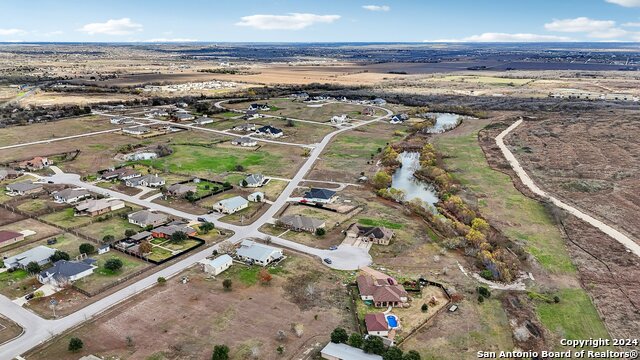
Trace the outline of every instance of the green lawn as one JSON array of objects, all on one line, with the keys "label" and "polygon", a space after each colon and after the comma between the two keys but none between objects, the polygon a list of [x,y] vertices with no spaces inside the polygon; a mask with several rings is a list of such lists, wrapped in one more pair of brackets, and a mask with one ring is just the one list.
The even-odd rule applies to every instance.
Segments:
[{"label": "green lawn", "polygon": [[[97,260],[97,264],[98,268],[94,270],[94,275],[101,277],[105,277],[122,276],[137,270],[145,265],[145,263],[137,259],[118,253],[114,251],[107,252],[109,253],[91,257]],[[104,267],[107,260],[113,258],[117,258],[121,260],[124,266],[118,271],[113,271]]]},{"label": "green lawn", "polygon": [[116,240],[125,238],[124,234],[127,229],[140,230],[140,228],[133,224],[129,223],[127,219],[123,219],[119,216],[115,216],[112,218],[102,222],[96,222],[88,226],[79,229],[80,232],[95,239],[100,240],[107,235],[112,235]]},{"label": "green lawn", "polygon": [[391,229],[399,229],[403,228],[403,225],[401,224],[385,220],[380,219],[360,218],[359,220],[358,218],[358,223],[368,226],[376,226],[385,227]]},{"label": "green lawn", "polygon": [[10,281],[13,282],[21,281],[29,276],[27,272],[25,270],[19,269],[12,272],[6,271],[2,273],[0,273],[0,284],[3,284]]},{"label": "green lawn", "polygon": [[513,185],[510,177],[490,168],[477,141],[477,132],[458,137],[441,137],[436,139],[436,148],[445,155],[445,164],[455,178],[478,196],[487,200],[478,204],[483,214],[489,217],[505,223],[502,229],[510,238],[522,241],[526,244],[526,249],[549,271],[561,273],[575,273],[575,268],[570,259],[560,233],[545,210],[542,204],[521,194]]},{"label": "green lawn", "polygon": [[68,208],[63,210],[39,217],[44,220],[58,225],[65,228],[73,228],[87,224],[93,219],[87,216],[74,216],[74,208]]},{"label": "green lawn", "polygon": [[154,246],[152,249],[152,253],[147,257],[150,260],[154,261],[158,261],[158,262],[168,258],[169,257],[173,255],[170,251],[157,247]]},{"label": "green lawn", "polygon": [[182,252],[192,248],[198,245],[199,243],[198,241],[190,239],[188,239],[181,242],[177,243],[175,243],[170,241],[162,245],[164,247],[174,251],[180,251]]},{"label": "green lawn", "polygon": [[22,211],[29,213],[35,213],[40,211],[46,208],[48,201],[43,199],[31,199],[33,200],[26,201],[18,205],[17,208]]}]

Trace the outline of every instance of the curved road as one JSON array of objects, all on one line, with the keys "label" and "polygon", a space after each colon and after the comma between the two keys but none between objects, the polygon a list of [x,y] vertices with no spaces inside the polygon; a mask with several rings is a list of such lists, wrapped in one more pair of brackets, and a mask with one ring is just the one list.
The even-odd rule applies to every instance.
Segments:
[{"label": "curved road", "polygon": [[636,255],[640,257],[640,245],[630,238],[616,229],[570,205],[569,205],[554,197],[548,194],[536,185],[522,167],[516,158],[507,147],[504,142],[504,138],[513,130],[521,124],[523,120],[519,119],[496,137],[496,143],[511,166],[525,186],[527,186],[531,191],[540,196],[549,199],[552,203],[584,221],[594,226],[612,238],[619,242]]},{"label": "curved road", "polygon": [[[0,346],[0,359],[11,359],[71,328],[80,324],[150,287],[157,283],[157,277],[171,278],[209,255],[220,245],[214,245],[191,255],[120,290],[95,302],[76,312],[60,319],[46,320],[17,305],[4,296],[0,296],[0,312],[23,327],[24,331],[22,336]],[[261,217],[248,226],[236,226],[220,222],[217,215],[210,214],[203,216],[218,227],[232,230],[236,233],[227,240],[236,243],[247,237],[265,237],[258,229],[261,225],[272,219],[275,214],[287,201],[295,189],[311,169],[324,149],[337,134],[385,119],[393,115],[389,109],[377,107],[386,111],[385,115],[331,132],[324,137],[322,141],[314,146],[308,158],[277,199]],[[333,251],[314,248],[274,236],[271,243],[322,258],[328,257],[332,259],[331,268],[346,270],[354,270],[371,263],[371,258],[367,250],[343,245],[339,246],[338,250]],[[55,174],[45,179],[54,183],[69,184],[85,187],[89,190],[104,194],[147,207],[196,221],[197,216],[110,190],[101,188],[81,181],[79,175],[63,173],[60,169],[53,167]]]}]

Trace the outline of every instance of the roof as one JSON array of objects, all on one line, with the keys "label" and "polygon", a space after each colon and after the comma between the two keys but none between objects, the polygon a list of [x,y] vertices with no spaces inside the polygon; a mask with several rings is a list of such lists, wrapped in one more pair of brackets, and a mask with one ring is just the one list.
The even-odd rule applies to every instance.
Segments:
[{"label": "roof", "polygon": [[31,181],[24,181],[22,182],[18,182],[7,185],[7,188],[11,191],[15,191],[22,192],[40,188],[43,186],[40,184],[35,184]]},{"label": "roof", "polygon": [[357,230],[358,237],[359,236],[373,238],[378,239],[382,239],[391,238],[394,233],[392,230],[382,227],[371,227],[355,224],[348,230]]},{"label": "roof", "polygon": [[152,233],[148,231],[142,231],[130,237],[131,240],[137,241],[145,239],[153,235],[152,234]]},{"label": "roof", "polygon": [[336,193],[335,191],[327,189],[319,188],[312,188],[304,194],[304,198],[311,199],[323,199],[328,200],[332,198]]},{"label": "roof", "polygon": [[18,263],[21,265],[25,266],[32,261],[39,262],[47,259],[53,255],[56,250],[45,246],[41,245],[11,257],[9,257],[4,260],[5,264],[9,264]]},{"label": "roof", "polygon": [[189,191],[196,192],[197,188],[198,187],[194,185],[180,184],[173,184],[167,188],[167,191],[177,194],[187,193]]},{"label": "roof", "polygon": [[0,230],[0,243],[7,241],[12,240],[16,238],[24,236],[22,233],[12,231],[8,230]]},{"label": "roof", "polygon": [[265,180],[264,175],[260,174],[250,174],[244,179],[249,185],[256,184],[260,184]]},{"label": "roof", "polygon": [[217,203],[217,205],[231,209],[234,209],[249,203],[248,202],[247,200],[240,196],[236,196],[234,197],[222,200]]},{"label": "roof", "polygon": [[12,169],[0,169],[0,179],[1,179],[10,175],[17,175],[20,174],[16,171]]},{"label": "roof", "polygon": [[289,226],[294,228],[307,229],[313,229],[324,226],[325,222],[321,220],[296,214],[294,215],[286,215],[280,218],[279,221]]},{"label": "roof", "polygon": [[226,265],[228,263],[233,261],[232,257],[227,254],[224,254],[212,260],[208,260],[208,264],[213,267],[215,268]]},{"label": "roof", "polygon": [[257,132],[264,133],[272,133],[270,134],[282,133],[283,131],[270,125],[266,125],[257,129]]},{"label": "roof", "polygon": [[281,249],[273,247],[267,245],[259,244],[253,241],[249,240],[243,240],[240,248],[236,251],[237,255],[247,258],[260,261],[261,262],[265,262],[275,253],[282,254]]},{"label": "roof", "polygon": [[372,296],[374,301],[381,301],[385,302],[392,301],[401,301],[401,297],[407,297],[407,293],[401,285],[395,284],[395,280],[389,277],[389,281],[381,278],[375,279],[369,275],[359,275],[356,280],[360,294],[364,296]]},{"label": "roof", "polygon": [[380,313],[374,313],[366,314],[364,320],[366,325],[367,331],[385,331],[390,330],[384,313],[378,312]]},{"label": "roof", "polygon": [[120,200],[116,199],[112,199],[108,200],[106,199],[102,199],[94,200],[90,199],[81,202],[76,205],[75,208],[78,211],[94,212],[122,204],[124,204],[124,202]]},{"label": "roof", "polygon": [[249,137],[238,137],[233,140],[234,143],[241,143],[239,144],[246,143],[254,143],[258,142],[254,139]]},{"label": "roof", "polygon": [[77,188],[68,188],[54,193],[54,196],[60,198],[65,199],[69,199],[73,198],[90,196],[90,192],[85,189]]},{"label": "roof", "polygon": [[177,232],[182,232],[186,234],[191,234],[195,232],[196,230],[191,227],[184,225],[168,225],[164,226],[161,226],[157,228],[152,230],[153,232],[158,233],[164,234],[170,236]]},{"label": "roof", "polygon": [[194,120],[197,123],[204,123],[213,122],[213,120],[212,118],[204,117],[200,117]]},{"label": "roof", "polygon": [[367,354],[362,350],[358,348],[352,347],[346,344],[329,342],[321,351],[322,354],[325,354],[341,360],[383,360],[382,356],[373,354]]},{"label": "roof", "polygon": [[151,212],[147,210],[142,210],[128,215],[128,218],[138,223],[145,224],[151,223],[159,221],[166,221],[167,217],[164,215]]},{"label": "roof", "polygon": [[125,129],[126,131],[133,132],[147,132],[151,131],[150,128],[143,126],[133,126],[135,127],[130,127]]},{"label": "roof", "polygon": [[93,268],[92,266],[84,262],[69,261],[63,260],[59,260],[54,263],[52,267],[42,271],[39,276],[46,277],[50,277],[52,276],[56,278],[60,277],[65,278],[71,277]]},{"label": "roof", "polygon": [[164,182],[164,179],[156,175],[149,174],[144,176],[130,180],[131,182],[139,184],[143,181],[145,181],[150,184]]}]

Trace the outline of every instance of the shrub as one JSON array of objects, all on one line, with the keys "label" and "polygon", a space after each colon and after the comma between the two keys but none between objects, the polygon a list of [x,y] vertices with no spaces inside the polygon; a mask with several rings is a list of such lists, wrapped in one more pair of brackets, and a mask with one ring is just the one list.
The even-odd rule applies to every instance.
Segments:
[{"label": "shrub", "polygon": [[232,288],[232,280],[230,279],[225,279],[222,284],[223,284],[223,288],[227,291],[230,291]]},{"label": "shrub", "polygon": [[320,236],[324,236],[326,234],[326,230],[323,228],[317,228],[315,232],[315,235]]},{"label": "shrub", "polygon": [[112,235],[105,235],[102,240],[104,243],[108,243],[114,241],[115,239],[116,238]]},{"label": "shrub", "polygon": [[113,257],[109,259],[105,262],[104,267],[109,270],[115,272],[120,270],[123,266],[123,262],[118,258]]},{"label": "shrub", "polygon": [[553,299],[555,303],[559,303],[560,301],[560,300],[559,296],[554,296]]},{"label": "shrub", "polygon": [[138,233],[135,230],[131,229],[126,229],[125,232],[125,236],[128,237],[134,236],[134,235]]},{"label": "shrub", "polygon": [[37,262],[33,261],[31,262],[29,262],[26,267],[26,271],[30,274],[36,274],[40,272],[41,271],[41,267],[40,266]]},{"label": "shrub", "polygon": [[493,272],[492,274],[491,270],[486,269],[480,272],[480,276],[488,280],[492,280],[493,278]]},{"label": "shrub", "polygon": [[403,351],[396,347],[391,347],[384,353],[383,358],[383,360],[402,360]]},{"label": "shrub", "polygon": [[76,352],[82,349],[84,345],[82,340],[76,337],[74,337],[70,339],[68,347],[68,350],[72,352]]},{"label": "shrub", "polygon": [[336,328],[335,328],[331,334],[331,342],[338,343],[345,343],[347,342],[349,337],[345,329],[340,327]]},{"label": "shrub", "polygon": [[158,277],[157,279],[157,283],[160,285],[164,285],[166,282],[167,281],[166,278],[162,277]]},{"label": "shrub", "polygon": [[50,257],[50,261],[53,262],[55,262],[61,260],[67,260],[67,262],[70,258],[70,256],[65,252],[58,250],[56,250],[54,254]]},{"label": "shrub", "polygon": [[384,345],[383,341],[380,337],[374,336],[370,336],[364,341],[363,346],[363,351],[366,353],[371,353],[375,354],[380,355],[384,352]]},{"label": "shrub", "polygon": [[215,345],[214,348],[211,360],[228,360],[229,358],[229,354],[230,350],[228,346],[224,345]]},{"label": "shrub", "polygon": [[484,301],[484,297],[481,295],[479,295],[477,299],[477,300],[479,303],[483,303]]},{"label": "shrub", "polygon": [[44,291],[40,290],[38,290],[33,293],[35,298],[39,298],[44,296]]},{"label": "shrub", "polygon": [[79,246],[79,250],[81,254],[91,254],[95,252],[95,248],[92,244],[88,243],[84,243]]},{"label": "shrub", "polygon": [[428,311],[428,305],[425,303],[423,303],[421,307],[421,311],[425,312]]},{"label": "shrub", "polygon": [[353,333],[349,336],[348,343],[351,347],[361,348],[363,344],[363,338],[360,334],[356,333]]},{"label": "shrub", "polygon": [[477,289],[478,293],[482,296],[486,298],[489,298],[491,295],[491,293],[487,287],[483,286],[479,286]]}]

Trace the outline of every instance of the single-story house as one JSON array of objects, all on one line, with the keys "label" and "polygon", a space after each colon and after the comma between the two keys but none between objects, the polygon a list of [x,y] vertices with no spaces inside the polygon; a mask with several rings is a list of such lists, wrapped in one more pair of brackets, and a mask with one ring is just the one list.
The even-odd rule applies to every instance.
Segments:
[{"label": "single-story house", "polygon": [[331,123],[334,124],[338,125],[343,124],[349,122],[349,118],[348,118],[347,114],[343,114],[339,116],[336,115],[331,118]]},{"label": "single-story house", "polygon": [[385,105],[387,103],[386,100],[385,100],[381,98],[375,98],[375,99],[370,101],[371,103],[372,104],[382,106],[380,105]]},{"label": "single-story house", "polygon": [[180,225],[174,224],[161,226],[151,230],[152,236],[156,238],[170,238],[174,233],[178,232],[182,232],[189,236],[195,236],[198,232],[193,228],[183,224]]},{"label": "single-story house", "polygon": [[304,231],[313,233],[319,228],[325,228],[325,221],[301,215],[296,214],[294,215],[287,215],[283,216],[278,220],[278,224],[286,228],[296,231]]},{"label": "single-story house", "polygon": [[198,262],[202,265],[203,271],[214,276],[216,276],[224,271],[230,267],[233,263],[232,257],[227,254],[224,254],[212,260],[210,259],[204,259]]},{"label": "single-story house", "polygon": [[115,116],[117,117],[111,117],[110,122],[112,124],[118,125],[121,124],[129,124],[134,122],[132,118],[128,117]]},{"label": "single-story house", "polygon": [[29,181],[18,182],[6,185],[6,189],[9,195],[21,195],[19,196],[37,193],[43,190],[42,184],[36,184],[29,180]]},{"label": "single-story house", "polygon": [[374,116],[375,114],[375,109],[372,107],[365,107],[362,112],[363,115],[368,116]]},{"label": "single-story house", "polygon": [[321,358],[329,360],[383,360],[382,356],[373,354],[369,354],[358,348],[349,346],[349,345],[342,343],[337,343],[329,342],[321,351]]},{"label": "single-story house", "polygon": [[122,131],[127,134],[134,135],[143,135],[148,133],[152,130],[148,127],[144,126],[133,126],[135,127],[124,128]]},{"label": "single-story house", "polygon": [[301,202],[322,203],[331,203],[335,201],[336,197],[336,191],[320,188],[312,188],[305,193]]},{"label": "single-story house", "polygon": [[153,235],[151,232],[147,231],[142,231],[128,238],[134,242],[138,242],[145,241],[153,239]]},{"label": "single-story house", "polygon": [[138,171],[133,169],[129,169],[127,168],[118,175],[118,179],[124,181],[134,178],[142,176],[142,174]]},{"label": "single-story house", "polygon": [[406,114],[394,114],[390,119],[390,123],[392,124],[396,124],[403,123],[404,121],[409,119],[409,116]]},{"label": "single-story house", "polygon": [[298,92],[290,95],[290,97],[294,99],[295,100],[301,100],[303,101],[309,98],[309,94],[306,92]]},{"label": "single-story house", "polygon": [[34,157],[33,159],[20,162],[17,166],[21,169],[34,170],[39,170],[44,168],[47,167],[52,164],[46,157]]},{"label": "single-story house", "polygon": [[108,212],[113,211],[124,208],[125,204],[122,200],[116,199],[98,199],[96,200],[90,199],[82,201],[75,206],[75,211],[76,215],[81,215],[95,216],[103,214]]},{"label": "single-story house", "polygon": [[362,301],[371,301],[375,307],[389,307],[387,306],[397,307],[402,306],[408,302],[408,294],[402,285],[398,284],[394,278],[378,272],[376,273],[380,274],[375,276],[370,273],[366,273],[359,275],[356,280]]},{"label": "single-story house", "polygon": [[6,230],[0,230],[0,246],[3,246],[11,244],[20,241],[24,239],[24,235],[23,233]]},{"label": "single-story house", "polygon": [[212,118],[204,117],[200,117],[194,120],[194,122],[195,124],[200,125],[204,125],[209,124],[214,122]]},{"label": "single-story house", "polygon": [[240,183],[240,186],[253,188],[260,187],[266,184],[266,180],[263,174],[250,174],[244,178]]},{"label": "single-story house", "polygon": [[189,192],[195,193],[197,190],[197,186],[193,185],[183,184],[173,184],[167,188],[166,192],[169,196],[178,197],[184,197]]},{"label": "single-story house", "polygon": [[377,313],[372,313],[366,314],[364,319],[367,332],[366,334],[386,337],[389,333],[389,325],[386,318],[385,314],[381,312]]},{"label": "single-story house", "polygon": [[109,170],[105,171],[100,174],[100,179],[105,180],[110,180],[118,178],[121,175],[128,169],[124,168],[117,168],[119,169]]},{"label": "single-story house", "polygon": [[239,131],[248,132],[255,131],[256,129],[256,124],[248,123],[245,123],[238,125],[233,128],[234,131]]},{"label": "single-story house", "polygon": [[130,187],[142,186],[149,187],[159,187],[165,185],[165,180],[161,177],[154,175],[148,174],[148,175],[137,177],[130,179],[126,180],[125,184]]},{"label": "single-story house", "polygon": [[249,203],[247,200],[240,196],[236,196],[234,197],[222,200],[213,205],[213,209],[222,213],[228,214],[232,214],[248,207]]},{"label": "single-story house", "polygon": [[12,169],[0,169],[0,181],[19,178],[18,177],[20,176],[20,172],[16,171]]},{"label": "single-story house", "polygon": [[97,250],[97,252],[99,255],[104,254],[110,251],[110,244],[102,244]]},{"label": "single-story house", "polygon": [[346,233],[346,237],[365,242],[369,242],[380,245],[388,245],[394,234],[392,230],[382,227],[377,227],[366,226],[354,223],[347,229]]},{"label": "single-story house", "polygon": [[54,263],[53,266],[39,273],[37,277],[39,282],[43,284],[50,284],[57,287],[60,287],[85,277],[93,274],[94,268],[96,268],[87,261],[73,261],[59,260]]},{"label": "single-story house", "polygon": [[154,159],[158,157],[158,153],[151,151],[139,151],[141,152],[137,152],[125,155],[124,158],[125,160],[132,161],[147,160]]},{"label": "single-story house", "polygon": [[153,226],[156,227],[163,224],[167,222],[168,218],[165,215],[152,212],[148,210],[142,210],[128,215],[128,219],[129,223],[137,225],[141,227]]},{"label": "single-story house", "polygon": [[267,136],[273,138],[277,138],[283,136],[283,131],[270,125],[266,125],[261,127],[256,130],[256,135]]},{"label": "single-story house", "polygon": [[49,258],[54,254],[56,250],[52,248],[45,246],[41,245],[36,247],[11,257],[4,259],[4,264],[7,269],[18,269],[16,268],[24,269],[31,262],[35,262],[41,266],[49,263]]},{"label": "single-story house", "polygon": [[194,120],[195,118],[195,116],[189,113],[183,112],[177,112],[171,116],[176,119],[178,121],[185,121]]},{"label": "single-story house", "polygon": [[270,107],[267,103],[263,104],[254,103],[250,105],[247,110],[259,110],[266,111],[270,110]]},{"label": "single-story house", "polygon": [[71,204],[87,198],[91,197],[91,193],[87,190],[83,188],[68,188],[63,190],[54,192],[53,195],[55,201],[61,203],[66,203]]},{"label": "single-story house", "polygon": [[265,194],[262,192],[255,192],[247,196],[247,200],[251,202],[264,202],[265,200]]},{"label": "single-story house", "polygon": [[251,262],[263,266],[265,266],[283,257],[283,253],[281,249],[257,243],[250,240],[243,240],[240,247],[236,250],[236,254],[241,260]]},{"label": "single-story house", "polygon": [[231,144],[234,145],[246,147],[252,147],[257,146],[257,140],[254,139],[250,137],[237,137],[231,141]]}]

